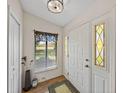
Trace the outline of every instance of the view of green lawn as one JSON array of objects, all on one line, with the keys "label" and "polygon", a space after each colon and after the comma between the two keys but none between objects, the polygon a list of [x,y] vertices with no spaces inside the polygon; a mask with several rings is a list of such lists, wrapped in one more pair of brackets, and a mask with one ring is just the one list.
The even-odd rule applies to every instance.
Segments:
[{"label": "view of green lawn", "polygon": [[42,43],[40,43],[36,45],[35,57],[36,61],[41,63],[41,65],[46,65],[46,52],[47,54],[47,66],[52,65],[56,63],[56,55],[55,42],[52,42],[48,43],[47,49],[47,53],[46,51],[46,47],[44,42]]}]

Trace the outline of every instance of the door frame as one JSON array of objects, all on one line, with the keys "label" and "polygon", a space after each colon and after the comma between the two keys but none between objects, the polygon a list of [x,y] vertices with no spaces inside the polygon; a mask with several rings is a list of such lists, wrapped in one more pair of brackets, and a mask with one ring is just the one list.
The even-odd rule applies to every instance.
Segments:
[{"label": "door frame", "polygon": [[[21,53],[20,55],[21,52],[20,51],[22,51],[21,48],[20,44],[21,46],[21,22],[16,14],[10,5],[7,6],[8,9],[7,13],[8,11],[7,22],[8,22],[7,25],[8,25],[7,28],[7,62],[9,62],[8,58],[9,60],[9,48],[8,50],[9,46],[9,41],[8,43],[9,39],[9,17],[12,16],[19,26],[19,65],[18,63],[19,67],[18,65],[19,69],[18,67],[19,70],[18,72],[19,74],[18,73],[19,77],[18,75],[19,78],[18,86],[19,90],[18,88],[19,93],[23,92],[22,91],[22,86],[21,81],[22,83],[21,76]],[[9,91],[9,86],[8,81],[9,83],[9,78],[7,77],[7,88],[8,86],[7,91],[9,93],[9,92],[8,89]],[[9,74],[9,63],[7,66],[7,76]]]}]

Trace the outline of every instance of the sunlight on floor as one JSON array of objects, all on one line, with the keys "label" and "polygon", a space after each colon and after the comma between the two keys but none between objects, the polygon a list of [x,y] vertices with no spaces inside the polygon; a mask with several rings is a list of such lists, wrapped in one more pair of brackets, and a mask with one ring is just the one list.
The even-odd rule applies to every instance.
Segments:
[{"label": "sunlight on floor", "polygon": [[26,92],[23,91],[23,93],[49,93],[48,88],[48,86],[54,83],[63,81],[64,79],[65,81],[65,77],[63,76],[59,76],[59,77],[46,81],[38,84],[39,85],[35,88],[32,88],[32,89]]},{"label": "sunlight on floor", "polygon": [[47,93],[49,93],[49,91],[44,92]]}]

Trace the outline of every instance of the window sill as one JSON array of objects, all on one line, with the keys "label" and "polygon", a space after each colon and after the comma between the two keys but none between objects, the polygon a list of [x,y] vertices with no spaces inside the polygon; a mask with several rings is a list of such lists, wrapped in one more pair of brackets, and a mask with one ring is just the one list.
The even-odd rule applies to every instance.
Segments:
[{"label": "window sill", "polygon": [[55,65],[50,67],[49,67],[41,69],[42,68],[37,69],[39,68],[35,68],[34,71],[35,75],[36,74],[49,71],[57,69],[57,65]]}]

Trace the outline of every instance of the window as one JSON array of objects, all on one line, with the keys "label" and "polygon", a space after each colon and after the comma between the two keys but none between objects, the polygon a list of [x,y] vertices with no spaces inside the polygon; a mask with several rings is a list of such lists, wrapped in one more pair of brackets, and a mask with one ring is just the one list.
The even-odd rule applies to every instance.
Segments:
[{"label": "window", "polygon": [[56,34],[47,33],[35,31],[35,60],[37,63],[39,65],[43,68],[50,67],[56,65],[57,61],[57,39],[58,35]]},{"label": "window", "polygon": [[105,33],[104,35],[105,31],[104,32],[105,28],[105,25],[103,24],[99,24],[95,26],[95,65],[99,66],[100,67],[104,67],[105,65],[105,58],[104,60],[105,52],[105,41],[104,43]]}]

